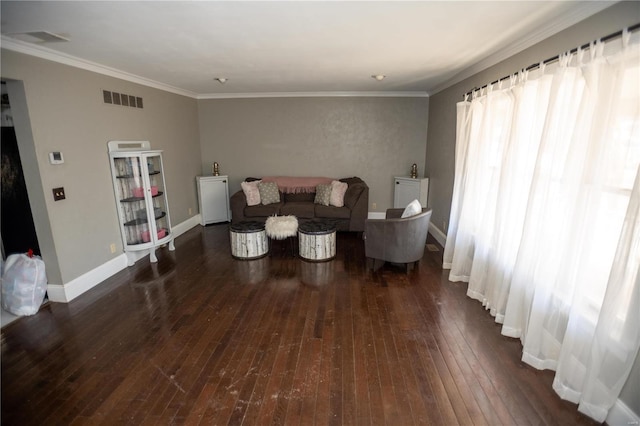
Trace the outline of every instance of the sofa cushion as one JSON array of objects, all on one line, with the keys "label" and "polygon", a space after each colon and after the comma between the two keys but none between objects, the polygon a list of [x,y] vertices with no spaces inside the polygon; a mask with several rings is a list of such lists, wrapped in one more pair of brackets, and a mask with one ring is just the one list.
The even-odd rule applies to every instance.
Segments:
[{"label": "sofa cushion", "polygon": [[330,206],[343,207],[344,205],[344,198],[346,191],[348,188],[348,184],[343,182],[337,181],[332,181],[331,186],[332,188],[330,198]]},{"label": "sofa cushion", "polygon": [[262,181],[258,183],[258,188],[260,195],[261,203],[264,205],[280,202],[280,195],[277,184],[274,182],[266,182]]},{"label": "sofa cushion", "polygon": [[327,184],[321,184],[316,186],[316,195],[314,201],[316,204],[320,204],[326,206],[330,206],[330,199],[332,188],[332,186]]},{"label": "sofa cushion", "polygon": [[285,202],[302,202],[304,201],[309,202],[313,202],[315,197],[315,193],[311,192],[312,193],[286,193],[282,194]]},{"label": "sofa cushion", "polygon": [[280,210],[280,215],[293,215],[300,218],[314,218],[315,214],[314,203],[307,201],[305,202],[288,202],[284,204]]},{"label": "sofa cushion", "polygon": [[318,204],[314,204],[315,208],[315,218],[330,218],[345,219],[349,219],[351,214],[351,210],[349,208],[345,207],[326,206]]},{"label": "sofa cushion", "polygon": [[352,209],[358,201],[361,195],[365,188],[364,184],[360,183],[354,183],[350,184],[344,196],[344,206],[348,207],[348,208]]},{"label": "sofa cushion", "polygon": [[248,206],[252,206],[257,205],[261,203],[260,194],[258,188],[258,183],[261,181],[254,181],[248,182],[244,181],[246,182],[241,182],[241,188],[245,195],[247,204]]},{"label": "sofa cushion", "polygon": [[244,208],[244,217],[264,217],[279,214],[280,210],[284,203],[271,203],[273,204],[265,205],[261,204],[254,206],[248,206]]}]

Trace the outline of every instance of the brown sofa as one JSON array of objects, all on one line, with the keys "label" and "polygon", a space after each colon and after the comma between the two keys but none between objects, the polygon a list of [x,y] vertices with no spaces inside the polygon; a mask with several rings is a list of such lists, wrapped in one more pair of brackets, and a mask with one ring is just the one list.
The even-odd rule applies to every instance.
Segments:
[{"label": "brown sofa", "polygon": [[351,231],[360,232],[364,231],[364,225],[368,215],[368,201],[369,189],[365,182],[357,177],[338,179],[349,185],[344,197],[344,207],[327,206],[314,203],[316,192],[302,193],[285,193],[280,190],[280,202],[266,205],[247,206],[245,194],[241,189],[230,197],[230,203],[232,215],[232,223],[244,221],[259,221],[264,222],[269,216],[278,215],[294,215],[301,222],[317,219],[325,219],[333,221],[338,231]]}]

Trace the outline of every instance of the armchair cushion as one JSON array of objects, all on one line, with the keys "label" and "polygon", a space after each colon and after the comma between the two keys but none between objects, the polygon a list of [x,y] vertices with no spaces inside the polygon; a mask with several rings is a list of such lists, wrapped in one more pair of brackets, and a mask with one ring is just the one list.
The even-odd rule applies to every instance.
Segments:
[{"label": "armchair cushion", "polygon": [[407,205],[403,212],[401,216],[401,218],[405,218],[413,216],[422,212],[422,207],[420,203],[417,199],[415,199]]}]

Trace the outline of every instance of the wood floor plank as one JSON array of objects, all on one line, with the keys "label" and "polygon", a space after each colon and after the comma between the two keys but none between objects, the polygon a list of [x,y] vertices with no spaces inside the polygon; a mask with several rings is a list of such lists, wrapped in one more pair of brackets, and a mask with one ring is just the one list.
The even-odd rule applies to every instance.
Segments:
[{"label": "wood floor plank", "polygon": [[37,315],[22,318],[3,328],[0,335],[2,362],[1,419],[7,425],[67,424],[76,425],[212,425],[330,425],[449,425],[548,424],[596,425],[570,403],[560,400],[551,387],[553,372],[536,370],[522,363],[520,342],[500,335],[500,329],[482,305],[466,296],[466,285],[449,282],[441,268],[442,252],[426,252],[418,267],[408,273],[401,267],[387,264],[374,273],[366,268],[362,236],[355,233],[338,233],[336,259],[325,263],[306,263],[286,250],[276,250],[270,257],[244,262],[230,257],[228,226],[223,224],[191,229],[176,240],[176,251],[159,250],[155,265],[144,258],[68,304],[48,303]]},{"label": "wood floor plank", "polygon": [[316,424],[323,425],[328,424],[331,418],[330,409],[330,394],[332,363],[332,353],[334,342],[334,312],[335,294],[336,286],[334,285],[329,287],[328,291],[323,297],[325,300],[323,314],[321,337],[322,341],[320,348],[320,364],[315,413],[315,420]]}]

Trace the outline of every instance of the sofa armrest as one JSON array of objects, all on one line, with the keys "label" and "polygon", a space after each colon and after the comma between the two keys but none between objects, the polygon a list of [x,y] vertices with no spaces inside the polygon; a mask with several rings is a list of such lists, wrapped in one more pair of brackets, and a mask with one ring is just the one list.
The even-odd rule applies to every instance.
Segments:
[{"label": "sofa armrest", "polygon": [[230,205],[232,216],[232,223],[236,223],[247,220],[244,214],[244,210],[247,205],[246,201],[246,197],[243,191],[241,190],[232,195],[230,198]]},{"label": "sofa armrest", "polygon": [[360,232],[364,231],[365,227],[365,222],[368,217],[368,202],[369,188],[363,181],[362,183],[358,183],[355,185],[362,185],[363,189],[359,196],[357,200],[353,205],[351,209],[350,221],[349,226],[349,231],[356,232]]}]

